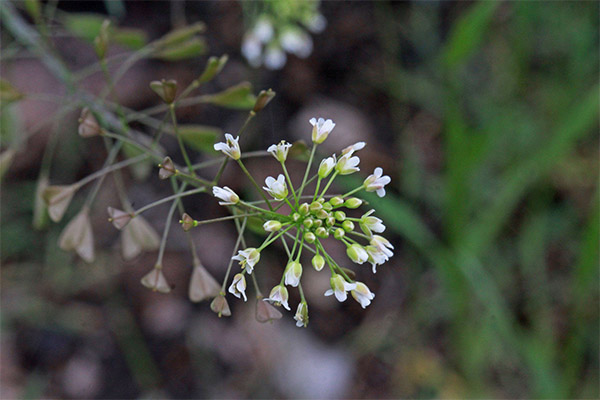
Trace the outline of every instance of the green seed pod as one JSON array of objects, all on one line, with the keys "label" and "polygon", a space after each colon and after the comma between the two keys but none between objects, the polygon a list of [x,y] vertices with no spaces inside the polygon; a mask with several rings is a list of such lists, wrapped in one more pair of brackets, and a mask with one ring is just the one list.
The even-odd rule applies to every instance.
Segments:
[{"label": "green seed pod", "polygon": [[311,244],[315,242],[316,238],[315,234],[311,232],[308,232],[304,234],[304,238],[307,243],[311,243]]},{"label": "green seed pod", "polygon": [[329,200],[329,202],[333,207],[337,207],[343,204],[344,202],[343,198],[339,196],[336,196]]},{"label": "green seed pod", "polygon": [[354,197],[347,199],[344,204],[347,208],[354,209],[355,209],[361,206],[363,202],[362,200],[355,197]]},{"label": "green seed pod", "polygon": [[337,228],[334,233],[335,240],[336,239],[340,240],[345,236],[345,232],[344,229],[340,228]]},{"label": "green seed pod", "polygon": [[346,232],[350,232],[354,230],[355,226],[353,222],[349,220],[345,220],[342,224],[342,227]]},{"label": "green seed pod", "polygon": [[335,219],[341,222],[345,220],[346,218],[346,214],[342,211],[336,211],[334,214]]}]

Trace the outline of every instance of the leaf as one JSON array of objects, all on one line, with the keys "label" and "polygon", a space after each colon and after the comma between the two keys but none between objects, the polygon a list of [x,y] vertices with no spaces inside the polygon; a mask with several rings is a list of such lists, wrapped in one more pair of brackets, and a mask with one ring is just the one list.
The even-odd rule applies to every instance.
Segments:
[{"label": "leaf", "polygon": [[203,96],[204,101],[208,103],[225,107],[236,109],[253,109],[256,99],[256,97],[251,93],[252,85],[248,82],[243,82],[239,84],[226,89],[224,91],[214,94]]},{"label": "leaf", "polygon": [[174,30],[168,33],[160,39],[154,42],[155,46],[160,49],[164,49],[172,46],[180,44],[187,41],[192,38],[196,34],[204,32],[206,27],[203,23],[197,22],[197,23],[190,25],[186,27]]},{"label": "leaf", "polygon": [[205,41],[202,39],[197,37],[193,37],[183,42],[174,44],[162,50],[160,50],[154,53],[154,57],[160,59],[168,61],[174,61],[196,57],[205,54],[207,47]]},{"label": "leaf", "polygon": [[25,8],[28,14],[36,21],[41,17],[41,8],[40,1],[38,0],[25,0],[24,2]]},{"label": "leaf", "polygon": [[203,151],[212,150],[216,139],[222,134],[222,130],[219,127],[192,124],[188,125],[180,125],[178,128],[178,132],[186,144],[198,151]]}]

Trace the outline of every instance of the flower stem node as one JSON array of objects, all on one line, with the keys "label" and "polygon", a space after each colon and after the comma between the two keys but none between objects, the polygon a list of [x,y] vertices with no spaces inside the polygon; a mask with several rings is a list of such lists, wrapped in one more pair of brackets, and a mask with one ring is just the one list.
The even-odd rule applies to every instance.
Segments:
[{"label": "flower stem node", "polygon": [[353,244],[347,247],[347,254],[350,259],[351,260],[355,263],[360,264],[362,264],[368,260],[368,254],[364,247],[358,244]]},{"label": "flower stem node", "polygon": [[351,197],[344,202],[344,206],[350,209],[355,209],[359,207],[363,204],[363,201],[360,199],[355,197]]},{"label": "flower stem node", "polygon": [[150,88],[167,104],[172,104],[176,97],[177,87],[177,83],[174,79],[167,80],[163,79],[160,81],[152,81],[150,84]]},{"label": "flower stem node", "polygon": [[289,149],[293,145],[282,140],[279,144],[274,144],[270,146],[267,150],[271,155],[280,162],[283,163],[286,161]]},{"label": "flower stem node", "polygon": [[329,204],[331,204],[333,208],[337,207],[342,206],[340,205],[344,204],[344,199],[340,196],[335,196],[329,200]]},{"label": "flower stem node", "polygon": [[272,220],[265,222],[263,225],[263,229],[267,232],[273,232],[278,231],[280,230],[282,226],[281,222],[280,222],[276,220]]},{"label": "flower stem node", "polygon": [[109,216],[108,221],[112,223],[115,228],[119,230],[123,229],[133,218],[132,214],[112,207],[108,207],[107,210]]},{"label": "flower stem node", "polygon": [[266,186],[262,188],[267,191],[273,198],[280,201],[285,199],[288,194],[288,189],[286,184],[284,174],[279,174],[277,179],[273,178],[274,177],[268,176],[265,180]]},{"label": "flower stem node", "polygon": [[324,142],[327,138],[330,133],[334,128],[336,124],[330,119],[326,120],[322,118],[311,118],[309,121],[313,127],[312,132],[312,141],[316,144],[320,144]]},{"label": "flower stem node", "polygon": [[227,317],[231,316],[231,311],[227,301],[223,294],[220,294],[212,300],[210,307],[213,312],[217,313],[218,317],[226,316]]},{"label": "flower stem node", "polygon": [[322,238],[324,239],[329,237],[329,233],[327,229],[323,227],[320,227],[315,230],[315,235],[320,238]]},{"label": "flower stem node", "polygon": [[294,319],[296,320],[296,326],[299,327],[307,327],[308,323],[308,307],[306,302],[302,301],[298,306]]},{"label": "flower stem node", "polygon": [[260,258],[260,252],[255,248],[246,248],[248,249],[238,251],[238,255],[231,258],[235,260],[238,260],[241,267],[246,273],[251,274],[253,271],[255,265],[259,262]]},{"label": "flower stem node", "polygon": [[152,270],[141,279],[141,283],[146,287],[155,291],[162,293],[170,293],[171,289],[162,271],[162,267],[160,264],[156,264]]},{"label": "flower stem node", "polygon": [[214,196],[224,201],[218,203],[223,206],[230,205],[236,205],[239,201],[239,197],[233,190],[226,186],[222,188],[215,185],[212,189]]},{"label": "flower stem node", "polygon": [[176,175],[178,172],[171,158],[167,156],[163,160],[158,166],[159,166],[159,179],[164,180],[169,178],[172,176]]},{"label": "flower stem node", "polygon": [[234,276],[232,283],[229,288],[228,291],[238,298],[242,298],[240,297],[243,296],[245,302],[247,299],[245,292],[246,288],[246,279],[242,273],[239,273]]},{"label": "flower stem node", "polygon": [[275,305],[282,306],[289,311],[291,310],[288,304],[289,295],[287,290],[283,284],[281,284],[276,286],[272,289],[268,298],[263,300],[268,301]]},{"label": "flower stem node", "polygon": [[310,211],[309,204],[307,203],[303,203],[299,206],[298,211],[302,216],[306,216],[309,212]]},{"label": "flower stem node", "polygon": [[234,160],[239,160],[241,156],[241,152],[239,144],[239,136],[235,138],[230,134],[226,132],[225,137],[226,141],[217,143],[213,146],[215,151],[220,151]]},{"label": "flower stem node", "polygon": [[284,274],[285,285],[288,285],[296,288],[299,284],[302,273],[302,265],[297,261],[290,261],[286,267]]},{"label": "flower stem node", "polygon": [[315,242],[316,241],[316,237],[314,233],[310,232],[308,232],[304,234],[304,239],[306,242],[311,244]]},{"label": "flower stem node", "polygon": [[335,156],[333,156],[322,160],[319,166],[318,173],[319,178],[323,179],[327,177],[331,172],[335,166],[336,165],[336,161]]},{"label": "flower stem node", "polygon": [[314,256],[313,257],[311,261],[313,267],[316,271],[320,271],[324,268],[325,262],[325,261],[324,257],[319,254],[318,254]]},{"label": "flower stem node", "polygon": [[361,306],[364,310],[371,302],[375,296],[365,284],[361,282],[356,282],[356,288],[350,292],[352,296]]},{"label": "flower stem node", "polygon": [[82,109],[78,123],[79,121],[78,133],[81,137],[88,138],[100,135],[102,132],[97,120],[90,110],[86,107]]},{"label": "flower stem node", "polygon": [[330,280],[330,284],[331,288],[325,292],[325,296],[335,295],[336,299],[340,302],[344,302],[347,298],[347,292],[355,289],[357,284],[353,283],[346,282],[342,276],[338,274],[333,274]]},{"label": "flower stem node", "polygon": [[334,232],[334,237],[335,239],[340,240],[345,236],[345,230],[341,228],[337,228]]},{"label": "flower stem node", "polygon": [[179,221],[182,226],[183,230],[187,232],[188,231],[194,227],[198,227],[198,221],[194,220],[189,214],[185,213],[184,213],[181,220]]}]

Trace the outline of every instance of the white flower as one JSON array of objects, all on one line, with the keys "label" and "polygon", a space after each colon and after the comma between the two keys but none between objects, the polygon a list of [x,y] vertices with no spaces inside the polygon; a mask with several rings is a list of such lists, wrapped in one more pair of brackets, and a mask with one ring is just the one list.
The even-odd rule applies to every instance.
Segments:
[{"label": "white flower", "polygon": [[235,260],[238,260],[241,267],[246,273],[251,274],[255,265],[257,264],[260,259],[260,252],[255,248],[246,248],[248,249],[238,251],[238,255],[231,258]]},{"label": "white flower", "polygon": [[282,68],[285,64],[287,59],[286,54],[276,45],[271,45],[266,49],[264,61],[265,66],[269,69],[274,70],[278,70]]},{"label": "white flower", "polygon": [[247,59],[251,66],[256,67],[260,66],[262,57],[262,45],[260,40],[255,34],[251,33],[247,33],[244,37],[242,43],[242,53],[246,59]]},{"label": "white flower", "polygon": [[298,261],[293,261],[287,264],[284,274],[285,280],[285,285],[289,285],[293,287],[297,287],[300,282],[300,278],[302,274],[302,266]]},{"label": "white flower", "polygon": [[358,244],[353,244],[347,247],[347,254],[350,259],[354,262],[358,264],[362,264],[368,260],[368,254],[364,247]]},{"label": "white flower", "polygon": [[384,197],[386,192],[385,191],[384,186],[391,182],[391,178],[388,175],[382,176],[383,172],[382,168],[378,167],[374,169],[374,173],[366,178],[363,184],[367,192],[371,192],[375,191],[379,197]]},{"label": "white flower", "polygon": [[356,151],[363,149],[366,145],[366,143],[364,142],[358,142],[354,144],[347,147],[342,150],[342,155],[344,155],[348,153],[352,154],[353,153]]},{"label": "white flower", "polygon": [[228,291],[238,298],[242,298],[239,296],[243,296],[244,300],[244,301],[248,301],[245,293],[246,287],[246,281],[244,275],[241,273],[239,273],[234,276],[232,283],[229,288]]},{"label": "white flower", "polygon": [[393,257],[393,252],[389,249],[394,249],[394,246],[385,238],[379,235],[373,235],[372,240],[371,238],[370,244],[378,248],[378,250],[385,254],[388,257]]},{"label": "white flower", "polygon": [[265,180],[266,187],[262,188],[267,191],[271,196],[277,200],[282,200],[286,198],[288,194],[287,184],[286,186],[285,178],[283,174],[279,174],[277,180],[269,176]]},{"label": "white flower", "polygon": [[356,282],[356,288],[353,290],[351,292],[352,297],[361,305],[363,309],[370,305],[371,301],[375,296],[364,283],[360,282]]},{"label": "white flower", "polygon": [[212,187],[213,195],[218,198],[224,201],[218,203],[223,206],[228,205],[233,205],[239,203],[239,197],[233,190],[226,186],[222,188],[217,186]]},{"label": "white flower", "polygon": [[313,127],[312,134],[312,141],[317,144],[324,142],[327,138],[329,134],[334,128],[336,124],[330,119],[325,120],[322,118],[317,119],[312,117],[309,121]]},{"label": "white flower", "polygon": [[219,142],[214,145],[214,150],[221,151],[228,156],[235,160],[239,160],[241,156],[241,152],[238,141],[239,141],[239,136],[234,139],[232,135],[228,133],[225,133],[226,142]]},{"label": "white flower", "polygon": [[352,156],[352,151],[343,155],[338,161],[336,165],[336,171],[341,175],[346,175],[351,174],[360,170],[358,166],[360,159],[356,156]]},{"label": "white flower", "polygon": [[372,217],[370,216],[375,210],[372,209],[362,216],[359,222],[359,224],[364,233],[372,237],[373,232],[378,233],[384,232],[386,228],[382,220],[376,217]]},{"label": "white flower", "polygon": [[289,296],[288,292],[284,285],[279,284],[272,289],[268,298],[263,300],[268,301],[273,304],[282,306],[289,311],[291,310],[288,304],[288,300]]},{"label": "white flower", "polygon": [[347,298],[347,291],[353,290],[357,287],[355,283],[350,283],[346,282],[342,276],[334,273],[330,280],[331,289],[330,289],[325,292],[325,296],[329,296],[334,295],[339,302],[344,302]]},{"label": "white flower", "polygon": [[282,140],[279,144],[275,145],[275,144],[272,145],[266,150],[270,153],[279,161],[281,162],[285,162],[287,158],[288,152],[290,147],[293,145]]},{"label": "white flower", "polygon": [[306,327],[308,323],[308,308],[306,302],[302,301],[304,302],[299,303],[294,319],[297,321],[296,324],[297,327]]},{"label": "white flower", "polygon": [[326,178],[331,172],[335,166],[336,164],[336,160],[335,155],[332,156],[322,160],[319,166],[318,173],[319,177],[322,179]]},{"label": "white flower", "polygon": [[281,45],[288,53],[294,54],[300,58],[304,58],[308,57],[311,53],[313,49],[313,43],[311,38],[308,34],[303,31],[299,29],[294,28],[290,28],[285,30],[281,35],[280,39]]},{"label": "white flower", "polygon": [[253,29],[253,34],[260,42],[265,43],[269,42],[273,37],[274,30],[272,24],[267,17],[263,17],[258,20]]},{"label": "white flower", "polygon": [[368,254],[368,260],[372,265],[372,269],[374,274],[376,273],[376,269],[377,265],[381,265],[388,261],[389,257],[375,246],[370,245],[365,247]]}]

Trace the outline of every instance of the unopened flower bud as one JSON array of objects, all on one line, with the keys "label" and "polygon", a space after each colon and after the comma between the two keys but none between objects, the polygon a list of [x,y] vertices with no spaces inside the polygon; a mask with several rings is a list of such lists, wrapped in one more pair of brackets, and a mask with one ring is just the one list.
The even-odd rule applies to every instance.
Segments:
[{"label": "unopened flower bud", "polygon": [[163,79],[160,81],[153,81],[150,83],[150,87],[156,94],[160,96],[163,101],[167,104],[172,104],[175,99],[177,90],[177,83],[174,79],[167,80]]},{"label": "unopened flower bud", "polygon": [[133,217],[131,214],[121,210],[112,207],[108,207],[107,211],[109,215],[108,221],[112,223],[115,228],[121,230],[130,222]]},{"label": "unopened flower bud", "polygon": [[284,274],[284,281],[285,285],[289,285],[293,287],[297,287],[299,285],[301,276],[303,271],[302,266],[298,261],[290,261],[286,267]]},{"label": "unopened flower bud", "polygon": [[314,256],[311,261],[313,268],[317,271],[321,271],[323,268],[325,264],[325,260],[324,257],[318,254]]},{"label": "unopened flower bud", "polygon": [[326,225],[331,227],[332,226],[334,225],[336,221],[334,217],[330,215],[330,216],[327,217],[325,221],[326,221]]},{"label": "unopened flower bud", "polygon": [[267,302],[259,299],[256,303],[256,320],[261,323],[265,323],[273,320],[282,319],[282,313],[273,306]]},{"label": "unopened flower bud", "polygon": [[322,204],[316,201],[315,201],[310,204],[309,208],[312,213],[315,213],[321,210],[322,208]]},{"label": "unopened flower bud", "polygon": [[334,238],[340,240],[345,236],[345,230],[341,228],[337,228],[334,232]]},{"label": "unopened flower bud", "polygon": [[192,228],[198,226],[198,221],[194,220],[189,214],[185,213],[184,213],[181,220],[179,221],[182,226],[183,230],[187,232],[188,231]]},{"label": "unopened flower bud", "polygon": [[350,209],[355,209],[361,206],[363,202],[361,199],[354,197],[347,199],[344,203],[345,207],[349,208]]},{"label": "unopened flower bud", "polygon": [[297,327],[307,327],[308,323],[308,307],[306,302],[302,301],[298,306],[294,319],[297,321],[296,324]]},{"label": "unopened flower bud", "polygon": [[265,222],[263,225],[263,229],[267,232],[274,232],[280,230],[282,226],[281,222],[276,220],[272,220]]},{"label": "unopened flower bud", "polygon": [[326,238],[330,235],[329,234],[328,230],[323,227],[320,227],[315,230],[315,232],[316,236],[320,238]]},{"label": "unopened flower bud", "polygon": [[316,217],[323,220],[329,217],[329,213],[326,211],[322,209],[316,213]]},{"label": "unopened flower bud", "polygon": [[349,220],[345,220],[342,224],[342,227],[346,232],[350,232],[354,230],[355,226],[353,222]]},{"label": "unopened flower bud", "polygon": [[170,157],[166,156],[163,161],[158,165],[160,169],[159,172],[159,179],[163,180],[168,178],[174,175],[178,172],[176,169],[174,164]]},{"label": "unopened flower bud", "polygon": [[337,207],[343,204],[344,202],[343,198],[340,196],[335,196],[329,200],[329,202],[333,207]]},{"label": "unopened flower bud", "polygon": [[323,205],[323,209],[329,212],[330,211],[331,211],[333,207],[332,206],[329,202],[324,202]]},{"label": "unopened flower bud", "polygon": [[292,214],[292,218],[294,222],[296,222],[300,220],[301,219],[301,215],[300,214],[295,212],[295,213]]},{"label": "unopened flower bud", "polygon": [[358,264],[362,264],[366,261],[368,260],[368,254],[367,252],[361,245],[357,244],[353,244],[347,247],[347,254],[350,259],[354,262]]},{"label": "unopened flower bud", "polygon": [[307,228],[309,228],[313,225],[314,221],[312,218],[307,218],[303,221],[303,225]]},{"label": "unopened flower bud", "polygon": [[319,178],[323,179],[327,177],[331,172],[335,166],[336,162],[335,157],[329,157],[327,158],[322,160],[319,166],[318,173]]},{"label": "unopened flower bud", "polygon": [[267,90],[261,90],[258,95],[254,106],[253,110],[255,113],[260,111],[274,98],[276,94],[273,90],[269,89]]},{"label": "unopened flower bud", "polygon": [[89,109],[86,107],[82,109],[79,120],[78,134],[82,137],[87,138],[93,137],[101,134],[101,129],[96,118]]},{"label": "unopened flower bud", "polygon": [[162,271],[162,265],[156,265],[152,270],[141,279],[141,283],[146,287],[155,291],[162,293],[170,293],[171,289]]},{"label": "unopened flower bud", "polygon": [[318,219],[314,219],[313,222],[312,228],[315,229],[316,229],[322,226],[323,222],[323,221]]},{"label": "unopened flower bud", "polygon": [[322,206],[325,202],[325,199],[322,197],[321,197],[316,200],[316,201],[320,203],[321,203]]},{"label": "unopened flower bud", "polygon": [[217,295],[219,296],[215,297],[211,303],[210,307],[213,312],[217,313],[219,318],[223,316],[227,316],[225,317],[231,316],[231,311],[229,307],[228,303],[226,299],[223,295]]},{"label": "unopened flower bud", "polygon": [[304,216],[308,214],[310,210],[309,208],[309,204],[307,203],[303,203],[299,206],[298,210],[301,215]]},{"label": "unopened flower bud", "polygon": [[337,211],[333,213],[335,214],[334,215],[335,219],[341,222],[345,220],[346,218],[346,214],[342,211]]},{"label": "unopened flower bud", "polygon": [[315,234],[311,232],[308,232],[304,234],[304,238],[307,243],[311,243],[311,244],[315,242],[316,238]]}]

